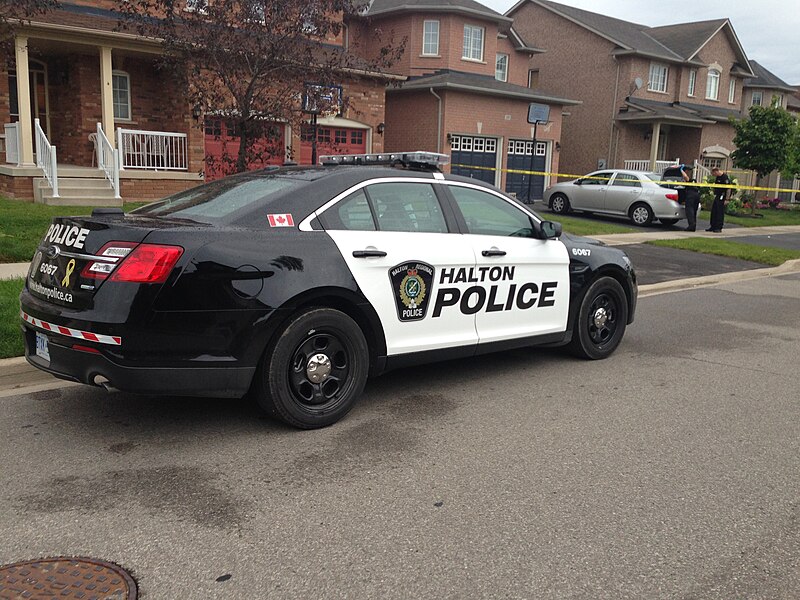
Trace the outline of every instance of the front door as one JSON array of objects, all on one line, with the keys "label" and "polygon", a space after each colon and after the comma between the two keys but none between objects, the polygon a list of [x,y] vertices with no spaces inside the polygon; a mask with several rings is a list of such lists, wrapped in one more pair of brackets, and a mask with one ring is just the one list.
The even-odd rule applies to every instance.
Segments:
[{"label": "front door", "polygon": [[[29,82],[31,122],[32,131],[35,131],[34,120],[38,118],[41,126],[46,135],[50,138],[48,88],[47,65],[39,60],[29,59]],[[18,99],[16,70],[10,70],[8,74],[10,114],[12,123],[18,121],[20,113]]]}]

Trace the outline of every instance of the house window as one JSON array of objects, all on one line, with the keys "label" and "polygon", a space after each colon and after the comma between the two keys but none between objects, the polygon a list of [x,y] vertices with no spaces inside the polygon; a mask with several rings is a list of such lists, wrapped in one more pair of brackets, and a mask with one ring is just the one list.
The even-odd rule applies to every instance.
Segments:
[{"label": "house window", "polygon": [[772,99],[771,106],[779,108],[783,107],[783,95],[781,94],[773,94]]},{"label": "house window", "polygon": [[500,81],[506,82],[508,78],[508,64],[509,56],[506,54],[497,54],[496,61],[496,69],[495,78]]},{"label": "house window", "polygon": [[112,86],[113,108],[114,118],[120,120],[131,120],[130,82],[130,78],[127,73],[119,71],[112,71]]},{"label": "house window", "polygon": [[731,79],[729,83],[729,91],[728,102],[732,104],[735,102],[736,83],[735,79]]},{"label": "house window", "polygon": [[351,130],[351,144],[356,145],[363,145],[364,141],[364,132],[361,130]]},{"label": "house window", "polygon": [[760,106],[762,105],[763,99],[763,92],[761,91],[753,91],[752,94],[752,98],[751,105]]},{"label": "house window", "polygon": [[423,45],[422,54],[426,56],[437,56],[439,52],[439,20],[424,20]]},{"label": "house window", "polygon": [[666,65],[658,63],[651,63],[650,68],[648,90],[658,92],[667,93],[668,68]]},{"label": "house window", "polygon": [[483,61],[483,50],[484,28],[476,26],[464,25],[464,37],[462,58],[468,60]]},{"label": "house window", "polygon": [[711,69],[708,73],[706,95],[706,99],[713,100],[718,100],[719,93],[720,73],[717,69]]},{"label": "house window", "polygon": [[723,158],[714,158],[704,157],[702,160],[702,164],[706,169],[723,168]]},{"label": "house window", "polygon": [[694,96],[695,94],[696,88],[697,70],[692,68],[689,73],[688,96]]},{"label": "house window", "polygon": [[539,84],[539,69],[533,69],[528,71],[528,88],[533,89],[538,88]]}]

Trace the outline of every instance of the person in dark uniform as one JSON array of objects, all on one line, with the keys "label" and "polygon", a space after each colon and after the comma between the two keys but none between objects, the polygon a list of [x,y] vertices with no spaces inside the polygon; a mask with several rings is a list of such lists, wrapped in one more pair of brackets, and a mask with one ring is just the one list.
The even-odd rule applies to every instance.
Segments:
[{"label": "person in dark uniform", "polygon": [[[722,230],[724,224],[725,206],[727,202],[729,192],[729,188],[713,188],[714,198],[711,209],[710,227],[706,231],[718,233]],[[710,171],[715,178],[715,184],[730,185],[731,181],[727,174],[719,167],[715,167]]]},{"label": "person in dark uniform", "polygon": [[[687,186],[682,190],[687,222],[687,226],[686,231],[692,232],[696,231],[696,222],[698,210],[700,203],[700,193],[698,188],[694,186]],[[692,169],[686,165],[681,165],[680,172],[685,182],[695,183],[691,176]]]}]

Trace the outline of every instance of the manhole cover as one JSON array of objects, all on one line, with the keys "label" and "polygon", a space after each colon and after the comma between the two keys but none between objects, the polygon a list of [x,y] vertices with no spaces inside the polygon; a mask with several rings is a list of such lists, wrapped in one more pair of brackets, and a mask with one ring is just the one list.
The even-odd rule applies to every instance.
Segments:
[{"label": "manhole cover", "polygon": [[118,566],[108,562],[91,558],[69,557],[60,557],[29,561],[0,566],[0,600],[35,600],[61,598],[72,600],[135,600],[137,595],[135,582],[127,572]]}]

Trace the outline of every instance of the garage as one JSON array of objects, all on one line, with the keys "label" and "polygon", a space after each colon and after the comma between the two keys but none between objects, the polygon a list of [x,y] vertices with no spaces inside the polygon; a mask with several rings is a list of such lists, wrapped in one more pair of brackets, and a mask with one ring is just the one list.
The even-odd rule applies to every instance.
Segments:
[{"label": "garage", "polygon": [[[317,156],[328,154],[363,154],[367,152],[367,129],[321,126],[317,126]],[[302,125],[299,164],[312,164],[313,125]]]},{"label": "garage", "polygon": [[477,179],[492,184],[496,184],[497,150],[497,139],[488,137],[454,135],[450,135],[451,153],[451,173]]},{"label": "garage", "polygon": [[529,171],[546,172],[547,142],[536,142],[535,156],[531,156],[533,149],[533,140],[509,139],[508,144],[507,164],[508,174],[507,172],[505,191],[516,195],[519,200],[528,203],[534,200],[542,200],[544,191],[545,175],[536,175],[532,176],[514,171]]},{"label": "garage", "polygon": [[[210,181],[221,178],[236,172],[235,166],[240,146],[240,140],[236,129],[237,125],[233,120],[211,117],[205,120],[205,180]],[[260,168],[267,165],[281,165],[285,160],[285,126],[271,123],[265,123],[263,127],[263,136],[254,144],[253,151],[254,160],[247,166],[249,170]]]}]

